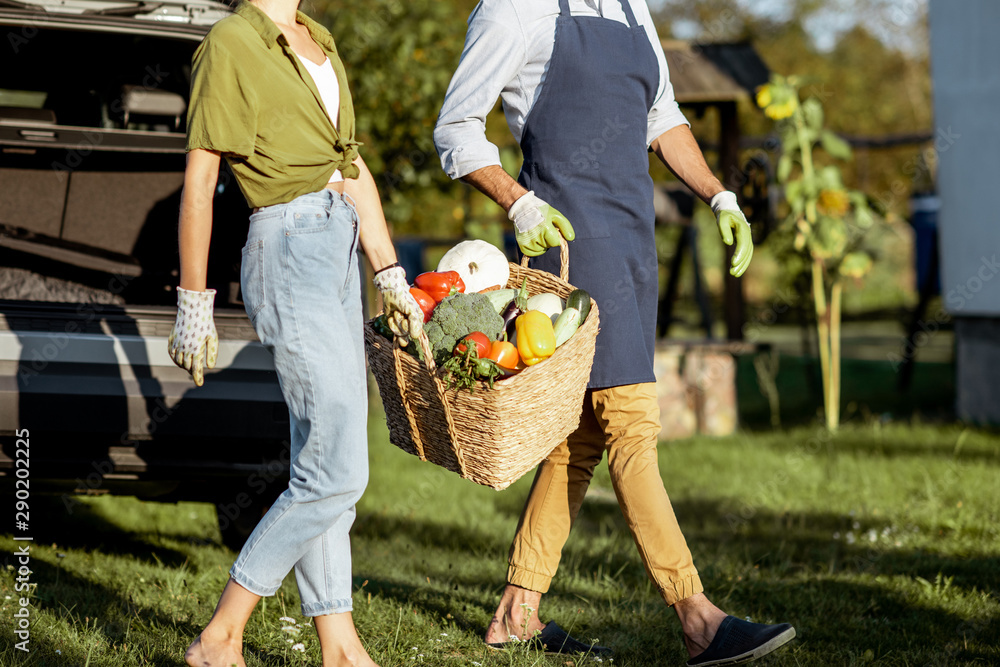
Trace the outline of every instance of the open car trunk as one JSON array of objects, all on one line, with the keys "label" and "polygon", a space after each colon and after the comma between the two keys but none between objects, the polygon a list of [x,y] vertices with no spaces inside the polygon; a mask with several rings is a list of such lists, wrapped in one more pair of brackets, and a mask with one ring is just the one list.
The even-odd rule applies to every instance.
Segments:
[{"label": "open car trunk", "polygon": [[[15,251],[4,264],[21,264],[20,253],[44,257],[66,266],[61,271],[69,281],[101,284],[109,274],[126,278],[115,295],[125,304],[170,305],[175,301],[171,287],[177,283],[176,229],[185,162],[185,123],[191,59],[202,34],[169,36],[169,32],[134,34],[106,31],[96,38],[93,26],[36,28],[31,38],[18,45],[12,61],[0,68],[0,247]],[[220,292],[220,304],[240,305],[238,292],[240,249],[245,238],[248,210],[227,169],[222,172],[217,200],[209,284]],[[23,294],[6,292],[0,278],[0,298],[23,298]]]}]

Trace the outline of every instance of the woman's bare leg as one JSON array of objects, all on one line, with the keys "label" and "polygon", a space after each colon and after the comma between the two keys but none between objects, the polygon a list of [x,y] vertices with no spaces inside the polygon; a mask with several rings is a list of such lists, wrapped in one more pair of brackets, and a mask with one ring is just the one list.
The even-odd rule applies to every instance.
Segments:
[{"label": "woman's bare leg", "polygon": [[186,663],[192,667],[246,667],[242,654],[242,640],[244,628],[256,604],[260,598],[230,579],[227,583],[212,618],[200,635],[189,647],[185,655]]},{"label": "woman's bare leg", "polygon": [[351,612],[314,616],[314,622],[319,639],[323,658],[323,667],[378,667],[374,661],[368,655],[357,634]]}]

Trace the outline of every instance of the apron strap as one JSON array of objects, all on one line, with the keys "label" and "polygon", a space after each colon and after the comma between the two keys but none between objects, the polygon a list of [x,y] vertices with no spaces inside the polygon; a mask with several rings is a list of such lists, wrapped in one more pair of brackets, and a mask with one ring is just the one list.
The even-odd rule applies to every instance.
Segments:
[{"label": "apron strap", "polygon": [[[635,17],[629,0],[619,0],[620,3],[628,21],[630,28],[637,28],[638,26],[637,22]],[[560,0],[561,3],[564,0]]]},{"label": "apron strap", "polygon": [[571,15],[570,13],[568,0],[559,0],[560,15],[563,16],[568,17]]}]

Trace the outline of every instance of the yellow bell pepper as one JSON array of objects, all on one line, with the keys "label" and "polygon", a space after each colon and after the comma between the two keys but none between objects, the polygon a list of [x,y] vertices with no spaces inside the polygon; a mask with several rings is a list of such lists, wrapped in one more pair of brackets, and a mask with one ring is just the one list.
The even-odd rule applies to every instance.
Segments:
[{"label": "yellow bell pepper", "polygon": [[544,313],[536,310],[530,310],[517,317],[515,324],[518,351],[524,364],[530,366],[535,364],[547,358],[553,354],[556,348],[555,335],[550,317]]}]

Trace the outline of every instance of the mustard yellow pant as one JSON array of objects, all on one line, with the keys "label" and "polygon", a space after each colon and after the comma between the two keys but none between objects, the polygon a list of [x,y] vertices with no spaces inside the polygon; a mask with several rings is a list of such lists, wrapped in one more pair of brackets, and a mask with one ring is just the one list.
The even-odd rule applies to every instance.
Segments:
[{"label": "mustard yellow pant", "polygon": [[647,572],[668,605],[702,592],[703,588],[685,539],[678,524],[658,469],[656,448],[660,427],[655,383],[645,383],[586,391],[579,427],[540,464],[510,550],[508,580],[510,584],[541,593],[547,592],[560,560],[563,546],[581,506],[595,468],[606,451],[614,490]]}]

